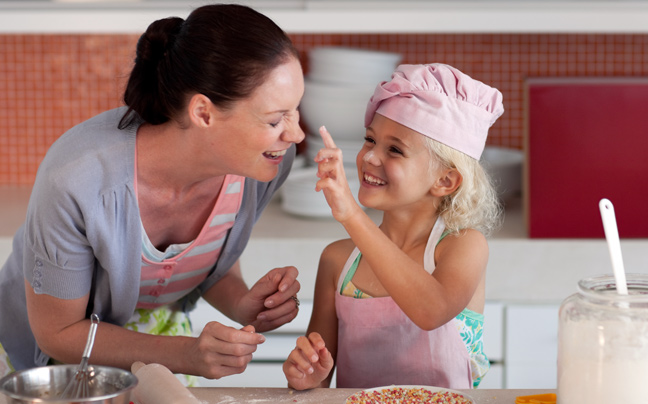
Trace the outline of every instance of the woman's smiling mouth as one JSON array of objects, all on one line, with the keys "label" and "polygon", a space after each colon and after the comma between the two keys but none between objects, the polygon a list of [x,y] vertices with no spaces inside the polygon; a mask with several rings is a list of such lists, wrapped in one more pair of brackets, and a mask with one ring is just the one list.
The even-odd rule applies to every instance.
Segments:
[{"label": "woman's smiling mouth", "polygon": [[283,150],[278,151],[274,151],[264,152],[263,154],[266,158],[273,159],[278,159],[284,156],[285,155],[287,150],[285,149]]}]

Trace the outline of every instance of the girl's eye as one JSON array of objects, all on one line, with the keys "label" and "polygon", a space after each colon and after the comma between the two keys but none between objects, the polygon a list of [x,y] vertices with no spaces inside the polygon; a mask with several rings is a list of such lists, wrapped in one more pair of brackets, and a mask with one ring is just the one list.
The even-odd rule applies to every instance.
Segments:
[{"label": "girl's eye", "polygon": [[374,143],[375,145],[375,142],[371,137],[367,136],[366,137],[365,135],[364,140],[369,143]]},{"label": "girl's eye", "polygon": [[390,150],[391,152],[402,155],[403,154],[402,151],[395,147],[391,147]]}]

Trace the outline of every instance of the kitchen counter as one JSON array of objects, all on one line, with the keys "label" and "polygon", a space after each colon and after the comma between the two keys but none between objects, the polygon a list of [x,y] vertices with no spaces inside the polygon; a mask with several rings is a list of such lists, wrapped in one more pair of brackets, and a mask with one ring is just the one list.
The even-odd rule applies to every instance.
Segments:
[{"label": "kitchen counter", "polygon": [[[359,389],[316,389],[300,392],[289,389],[273,388],[198,388],[192,390],[198,399],[208,404],[253,403],[295,404],[293,403],[312,404],[343,404],[348,396],[354,393]],[[479,404],[514,404],[516,396],[555,392],[555,390],[520,390],[516,389],[510,390],[458,390],[470,396]]]},{"label": "kitchen counter", "polygon": [[[251,404],[258,403],[291,404],[299,403],[304,404],[344,404],[347,397],[359,390],[357,389],[315,389],[301,392],[286,388],[191,388],[192,393],[205,404],[225,404],[244,403]],[[517,396],[555,392],[555,390],[500,389],[484,390],[477,389],[475,390],[458,390],[461,392],[472,397],[477,404],[513,404]],[[8,402],[4,396],[0,395],[0,404],[7,404]]]}]

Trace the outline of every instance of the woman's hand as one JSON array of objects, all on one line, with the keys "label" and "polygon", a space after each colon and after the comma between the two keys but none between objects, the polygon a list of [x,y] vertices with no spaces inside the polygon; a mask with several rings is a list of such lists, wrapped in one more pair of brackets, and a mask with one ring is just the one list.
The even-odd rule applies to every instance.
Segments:
[{"label": "woman's hand", "polygon": [[264,332],[272,330],[293,320],[298,315],[297,293],[300,289],[299,281],[297,281],[298,271],[294,266],[273,269],[258,281],[252,287],[239,301],[237,310],[242,323],[253,325],[258,332]]},{"label": "woman's hand", "polygon": [[342,224],[349,218],[358,212],[361,208],[356,201],[350,189],[347,181],[343,164],[342,151],[335,144],[331,136],[323,125],[320,129],[320,134],[323,140],[325,147],[317,153],[315,160],[318,164],[318,174],[319,179],[316,185],[316,191],[323,191],[326,199],[331,209],[333,217]]},{"label": "woman's hand", "polygon": [[252,354],[256,351],[258,344],[265,342],[265,337],[255,332],[254,327],[247,325],[240,330],[215,322],[208,322],[187,353],[187,360],[196,371],[195,373],[208,378],[217,379],[234,374],[239,374],[243,372],[252,358]]},{"label": "woman's hand", "polygon": [[283,365],[283,370],[289,384],[289,386],[297,390],[302,390],[320,387],[321,383],[328,377],[333,367],[334,363],[332,356],[326,347],[325,343],[320,334],[316,332],[312,332],[307,338],[302,336],[297,339],[297,345]]}]

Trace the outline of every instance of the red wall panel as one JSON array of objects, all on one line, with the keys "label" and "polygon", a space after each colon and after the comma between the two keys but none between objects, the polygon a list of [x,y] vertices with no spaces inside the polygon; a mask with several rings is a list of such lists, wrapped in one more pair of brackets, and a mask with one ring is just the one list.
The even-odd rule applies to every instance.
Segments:
[{"label": "red wall panel", "polygon": [[527,196],[527,209],[530,238],[581,238],[604,237],[598,203],[601,198],[608,198],[614,204],[620,237],[648,237],[648,79],[538,79],[528,81]]}]

